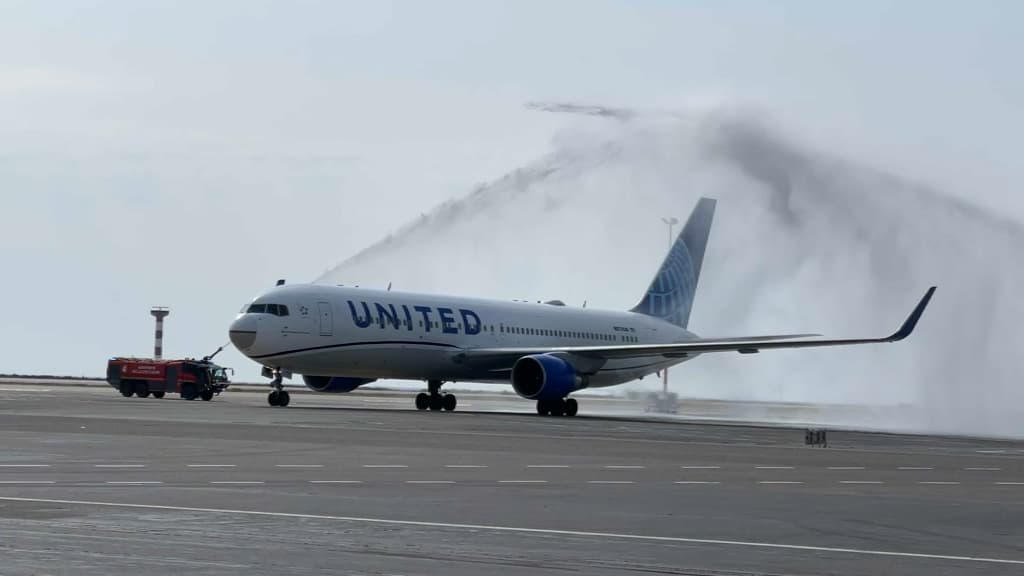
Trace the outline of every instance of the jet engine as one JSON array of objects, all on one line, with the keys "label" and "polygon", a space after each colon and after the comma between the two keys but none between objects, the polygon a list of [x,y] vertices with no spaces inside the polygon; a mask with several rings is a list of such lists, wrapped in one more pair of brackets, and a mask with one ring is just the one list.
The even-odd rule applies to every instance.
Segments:
[{"label": "jet engine", "polygon": [[325,393],[343,393],[350,392],[360,386],[374,381],[376,379],[356,378],[352,377],[318,376],[303,375],[302,377],[306,386],[313,391]]},{"label": "jet engine", "polygon": [[570,393],[582,387],[582,381],[571,364],[559,357],[547,354],[527,355],[517,360],[513,366],[511,379],[513,387],[517,394],[527,399],[545,400],[560,400],[564,398]]}]

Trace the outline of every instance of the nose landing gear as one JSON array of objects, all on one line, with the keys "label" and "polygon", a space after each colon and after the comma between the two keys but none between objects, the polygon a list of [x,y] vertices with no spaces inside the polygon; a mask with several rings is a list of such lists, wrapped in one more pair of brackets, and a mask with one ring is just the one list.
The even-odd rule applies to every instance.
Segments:
[{"label": "nose landing gear", "polygon": [[273,378],[270,385],[273,389],[268,395],[268,405],[276,407],[287,407],[290,401],[290,395],[287,391],[283,389],[283,375],[279,369],[273,369]]},{"label": "nose landing gear", "polygon": [[418,410],[444,411],[454,411],[457,404],[457,400],[455,394],[441,394],[440,389],[443,382],[436,380],[430,380],[428,383],[428,393],[421,392],[416,396],[415,405]]},{"label": "nose landing gear", "polygon": [[558,399],[550,400],[541,399],[537,401],[537,413],[540,415],[563,416],[575,416],[578,411],[578,402],[573,398]]}]

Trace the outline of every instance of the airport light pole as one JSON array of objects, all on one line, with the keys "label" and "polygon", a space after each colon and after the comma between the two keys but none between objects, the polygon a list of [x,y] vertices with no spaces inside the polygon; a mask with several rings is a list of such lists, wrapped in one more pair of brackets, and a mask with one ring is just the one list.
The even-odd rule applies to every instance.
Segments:
[{"label": "airport light pole", "polygon": [[[668,245],[669,251],[671,251],[674,240],[673,232],[674,226],[678,224],[678,220],[674,217],[662,217],[660,220],[668,226]],[[668,366],[662,370],[663,382],[663,398],[668,399]]]}]

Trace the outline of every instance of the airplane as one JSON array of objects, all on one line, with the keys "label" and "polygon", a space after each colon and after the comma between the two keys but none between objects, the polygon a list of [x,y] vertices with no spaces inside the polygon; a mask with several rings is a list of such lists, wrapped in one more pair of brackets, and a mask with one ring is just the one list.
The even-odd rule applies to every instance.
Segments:
[{"label": "airplane", "polygon": [[911,334],[937,288],[931,286],[898,330],[887,337],[826,339],[817,334],[789,334],[702,339],[687,329],[717,201],[701,197],[649,287],[637,305],[627,312],[570,307],[559,301],[538,302],[506,301],[340,286],[317,284],[284,285],[284,281],[247,304],[229,327],[229,338],[239,351],[263,366],[263,375],[272,379],[268,402],[272,406],[287,406],[291,400],[282,380],[299,373],[307,387],[317,392],[345,393],[378,379],[425,380],[428,391],[416,394],[415,405],[418,410],[451,411],[457,407],[456,396],[440,391],[444,382],[510,383],[519,396],[536,402],[536,411],[541,415],[576,416],[579,403],[569,395],[582,389],[612,386],[635,380],[704,354],[726,352],[749,354],[767,350],[898,342]]}]

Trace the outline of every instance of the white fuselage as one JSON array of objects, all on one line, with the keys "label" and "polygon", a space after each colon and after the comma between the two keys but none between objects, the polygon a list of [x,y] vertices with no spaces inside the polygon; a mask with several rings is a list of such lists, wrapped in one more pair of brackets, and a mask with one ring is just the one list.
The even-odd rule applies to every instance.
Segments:
[{"label": "white fuselage", "polygon": [[[231,328],[232,340],[242,353],[268,367],[305,375],[449,381],[509,382],[509,367],[469,365],[457,361],[457,354],[465,349],[543,346],[558,347],[678,343],[696,338],[691,332],[669,323],[643,314],[567,307],[560,305],[504,301],[310,284],[281,286],[257,297],[236,319]],[[633,380],[695,356],[667,358],[660,356],[609,360],[587,379],[588,387],[609,386]]]}]

